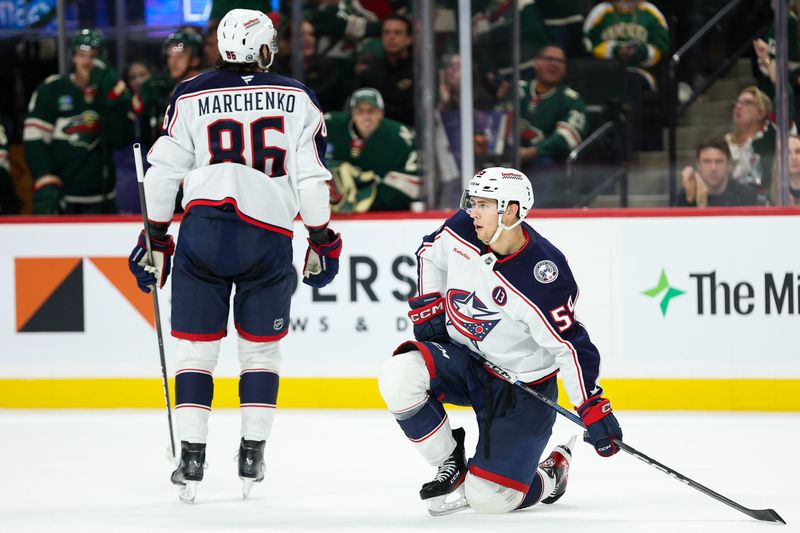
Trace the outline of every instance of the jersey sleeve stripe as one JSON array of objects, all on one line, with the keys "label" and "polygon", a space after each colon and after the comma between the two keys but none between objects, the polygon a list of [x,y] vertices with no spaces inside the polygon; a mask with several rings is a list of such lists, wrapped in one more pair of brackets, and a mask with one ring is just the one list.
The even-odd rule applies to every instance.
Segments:
[{"label": "jersey sleeve stripe", "polygon": [[464,245],[468,247],[473,251],[480,255],[480,250],[474,245],[465,240],[450,228],[444,226],[444,231]]},{"label": "jersey sleeve stripe", "polygon": [[583,378],[583,372],[578,357],[577,352],[574,347],[570,342],[563,339],[551,326],[547,319],[538,307],[534,303],[518,290],[501,274],[495,271],[495,275],[513,292],[519,296],[521,300],[531,307],[539,317],[541,321],[554,338],[566,348],[572,354],[572,361],[574,365],[576,374],[580,388],[581,395],[584,401],[587,399],[585,384]]}]

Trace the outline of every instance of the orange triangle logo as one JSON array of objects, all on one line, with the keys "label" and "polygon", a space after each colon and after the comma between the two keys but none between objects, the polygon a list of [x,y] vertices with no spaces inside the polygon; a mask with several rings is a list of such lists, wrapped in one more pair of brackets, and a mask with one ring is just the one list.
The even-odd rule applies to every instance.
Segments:
[{"label": "orange triangle logo", "polygon": [[124,257],[89,257],[90,260],[131,304],[152,327],[155,327],[154,312],[152,302],[152,295],[140,291],[135,281],[130,272],[128,265],[128,258]]},{"label": "orange triangle logo", "polygon": [[74,269],[78,266],[82,258],[15,258],[16,317],[16,328],[18,332],[41,307]]}]

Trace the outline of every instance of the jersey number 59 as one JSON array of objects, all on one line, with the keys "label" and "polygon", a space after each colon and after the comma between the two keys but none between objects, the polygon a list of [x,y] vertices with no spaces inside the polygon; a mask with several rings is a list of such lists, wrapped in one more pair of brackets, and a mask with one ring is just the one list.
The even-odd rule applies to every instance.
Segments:
[{"label": "jersey number 59", "polygon": [[560,333],[565,331],[571,327],[574,322],[574,302],[571,295],[566,305],[562,305],[550,311],[550,315],[555,322],[559,332]]},{"label": "jersey number 59", "polygon": [[[245,125],[234,119],[219,119],[208,126],[208,143],[210,155],[209,164],[232,162],[250,166],[264,173],[270,177],[283,176],[287,174],[285,167],[286,150],[278,146],[267,145],[266,134],[269,130],[284,134],[284,117],[280,116],[273,117],[262,117],[250,123],[248,129],[251,149],[249,154],[245,154]],[[267,162],[271,163],[268,168]]]}]

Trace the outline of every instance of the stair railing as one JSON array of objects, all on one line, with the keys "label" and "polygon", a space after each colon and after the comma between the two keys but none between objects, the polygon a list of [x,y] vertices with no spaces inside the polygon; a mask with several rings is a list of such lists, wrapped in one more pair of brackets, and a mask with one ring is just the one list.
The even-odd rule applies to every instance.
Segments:
[{"label": "stair railing", "polygon": [[[694,101],[699,95],[703,93],[737,61],[752,45],[752,38],[745,41],[742,46],[697,87],[693,89],[693,94],[685,103],[678,103],[677,84],[677,69],[681,60],[689,50],[695,46],[715,27],[717,23],[742,1],[740,0],[731,0],[718,12],[696,33],[683,44],[671,57],[668,65],[667,82],[667,113],[668,117],[669,197],[670,205],[675,205],[677,200],[677,119]],[[757,35],[764,31],[760,29]]]},{"label": "stair railing", "polygon": [[[575,173],[575,165],[583,152],[588,148],[603,138],[614,133],[617,125],[614,121],[606,121],[579,144],[569,153],[566,163],[566,175],[570,190],[569,193],[570,198],[576,192]],[[576,202],[574,207],[585,207],[597,196],[604,190],[618,181],[620,182],[620,207],[627,207],[628,201],[627,167],[623,164],[623,166],[611,175],[607,177],[589,193]]]}]

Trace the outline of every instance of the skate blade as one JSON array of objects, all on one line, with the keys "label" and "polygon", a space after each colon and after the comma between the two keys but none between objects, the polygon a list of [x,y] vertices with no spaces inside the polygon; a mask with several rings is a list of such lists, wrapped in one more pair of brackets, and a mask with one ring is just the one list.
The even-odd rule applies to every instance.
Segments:
[{"label": "skate blade", "polygon": [[578,434],[574,434],[564,446],[569,450],[571,456],[572,453],[575,449],[575,444]]},{"label": "skate blade", "polygon": [[244,478],[240,478],[242,481],[242,499],[245,500],[247,499],[254,483],[253,479]]},{"label": "skate blade", "polygon": [[425,501],[428,507],[428,511],[430,515],[436,517],[450,514],[467,509],[469,505],[464,494],[464,490],[463,485],[452,492],[446,495],[430,498]]},{"label": "skate blade", "polygon": [[195,502],[198,481],[189,481],[185,481],[183,486],[179,487],[179,497],[180,501],[187,504],[191,504],[195,503]]}]

